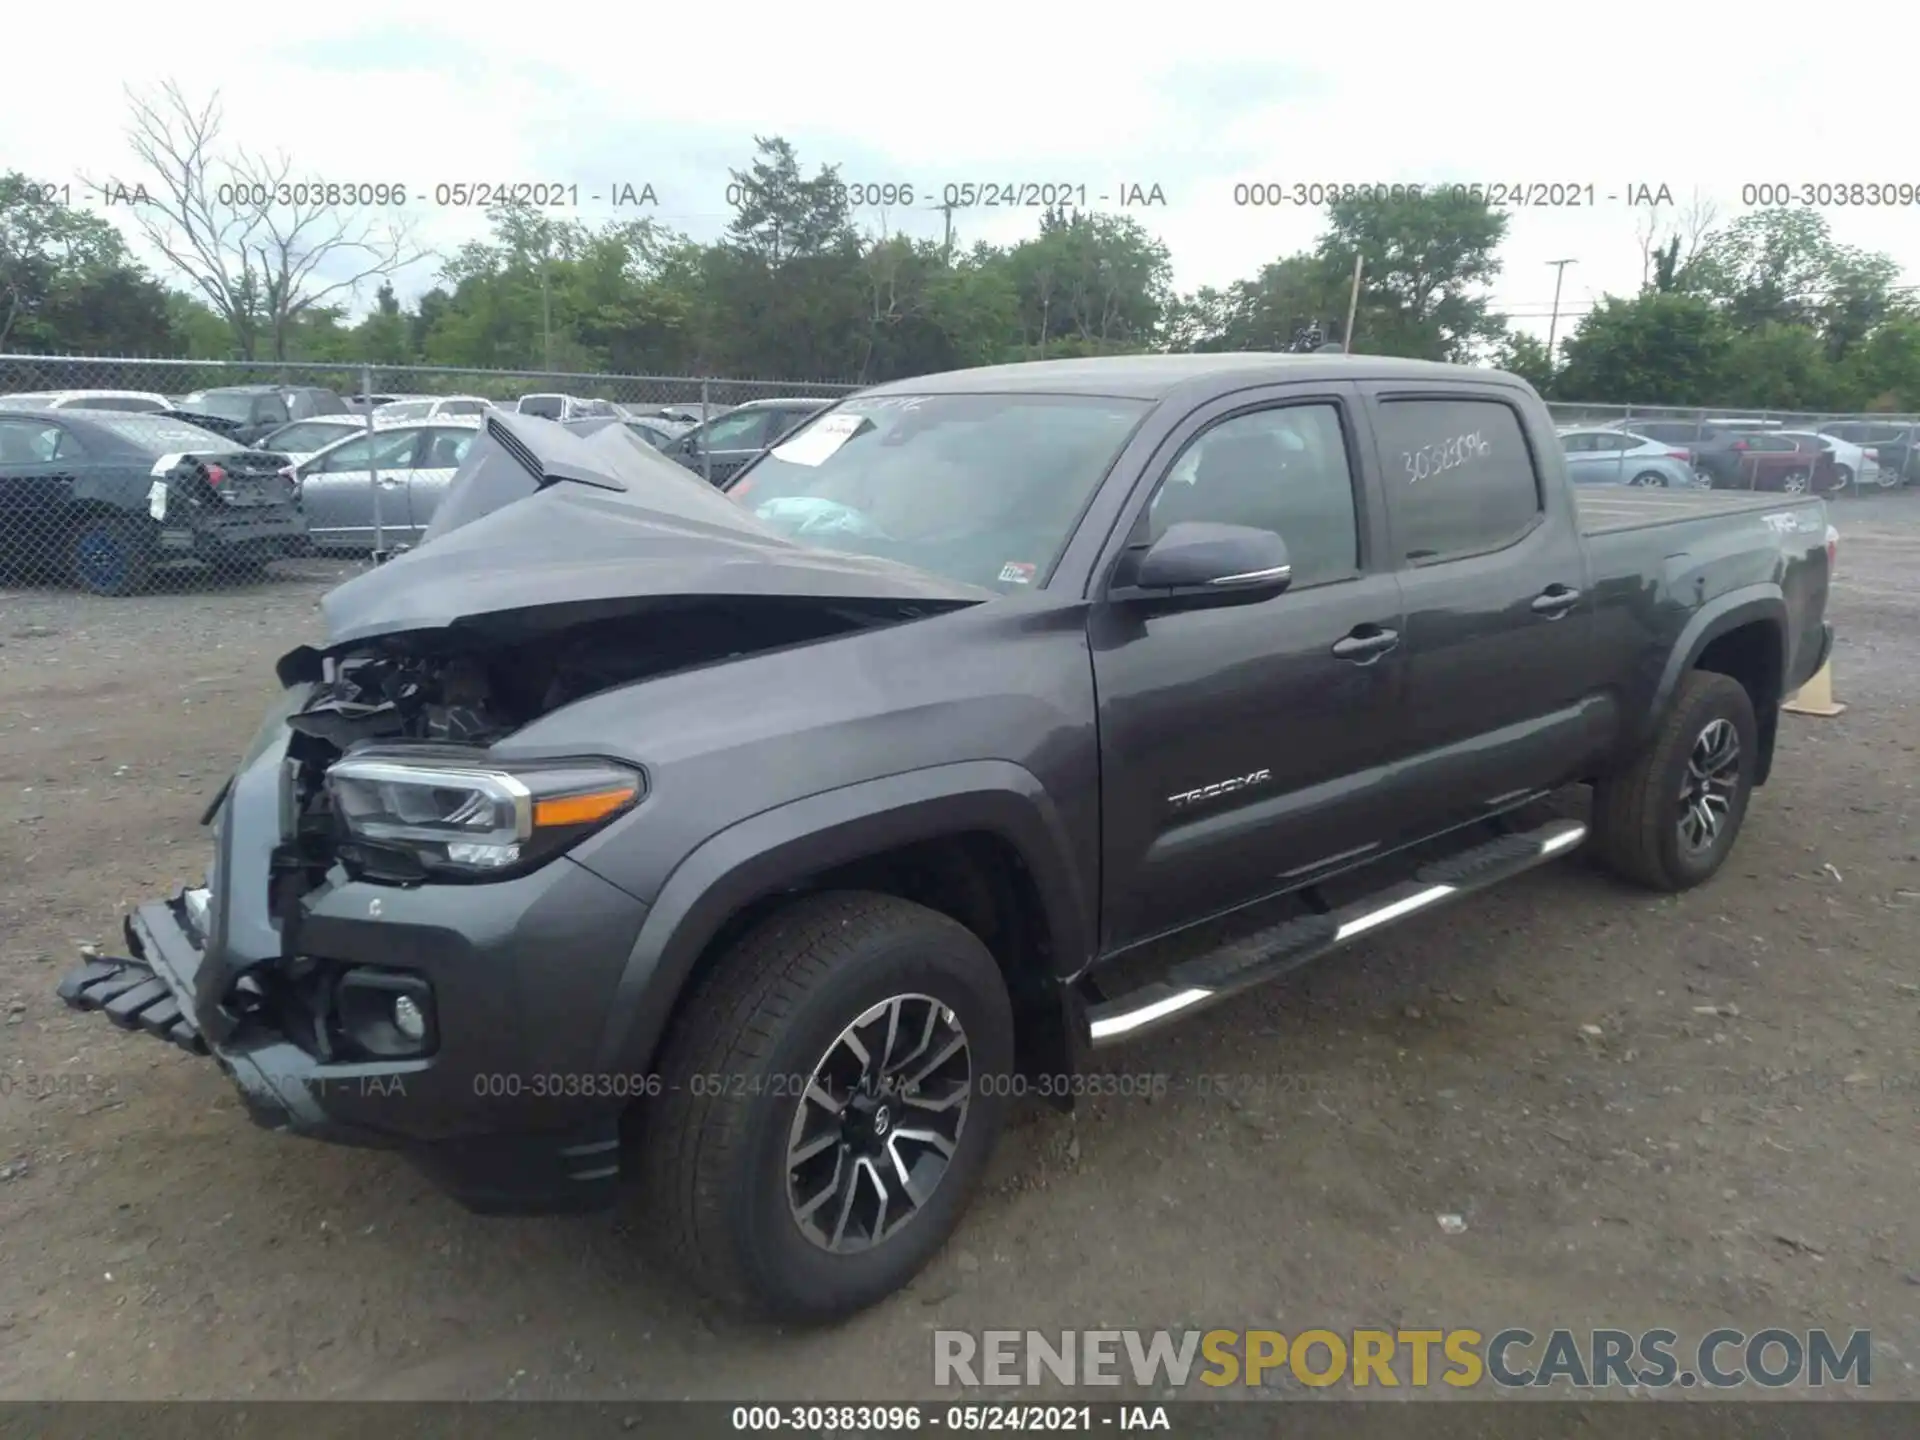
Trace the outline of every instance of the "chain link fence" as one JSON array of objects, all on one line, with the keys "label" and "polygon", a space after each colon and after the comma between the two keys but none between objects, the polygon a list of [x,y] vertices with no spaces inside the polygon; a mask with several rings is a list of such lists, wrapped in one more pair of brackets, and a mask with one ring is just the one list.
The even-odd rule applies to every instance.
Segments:
[{"label": "chain link fence", "polygon": [[275,580],[336,581],[419,538],[490,408],[517,409],[563,422],[612,420],[706,478],[717,480],[853,385],[718,378],[311,363],[296,364],[0,354],[0,584],[64,587],[115,598],[196,588],[242,588]]}]

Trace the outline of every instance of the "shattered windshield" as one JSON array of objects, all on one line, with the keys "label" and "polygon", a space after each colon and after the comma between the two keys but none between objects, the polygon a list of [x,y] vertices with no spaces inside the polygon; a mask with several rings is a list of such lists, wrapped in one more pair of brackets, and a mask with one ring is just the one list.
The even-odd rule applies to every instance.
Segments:
[{"label": "shattered windshield", "polygon": [[787,437],[727,488],[729,496],[783,534],[824,548],[896,560],[964,583],[1008,590],[1044,583],[1080,512],[1147,409],[1148,402],[1104,397],[1023,394],[887,395],[851,399]]}]

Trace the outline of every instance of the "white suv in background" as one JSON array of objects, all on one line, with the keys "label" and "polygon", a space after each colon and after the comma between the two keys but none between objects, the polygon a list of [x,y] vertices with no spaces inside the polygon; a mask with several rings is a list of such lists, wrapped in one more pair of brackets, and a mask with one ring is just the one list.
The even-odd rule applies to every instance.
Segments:
[{"label": "white suv in background", "polygon": [[465,395],[405,398],[376,406],[373,412],[376,422],[423,420],[452,416],[479,416],[496,407],[496,403],[484,397]]}]

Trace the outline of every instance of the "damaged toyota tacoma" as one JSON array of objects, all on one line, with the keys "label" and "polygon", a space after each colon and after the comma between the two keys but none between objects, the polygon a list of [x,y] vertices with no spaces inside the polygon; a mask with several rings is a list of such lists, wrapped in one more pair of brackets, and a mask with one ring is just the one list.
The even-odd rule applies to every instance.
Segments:
[{"label": "damaged toyota tacoma", "polygon": [[1578,847],[1638,885],[1678,892],[1719,870],[1772,763],[1781,702],[1825,663],[1834,536],[1820,499],[1658,491],[1575,495],[1547,409],[1524,381],[1489,370],[1347,355],[1184,355],[1041,362],[899,381],[843,400],[715,490],[616,427],[585,437],[534,417],[492,414],[419,547],[329,593],[322,638],[279,662],[284,693],[208,813],[215,849],[205,880],[127,916],[125,957],[88,959],[60,984],[67,1002],[217,1060],[263,1125],[325,1140],[398,1149],[475,1209],[520,1212],[603,1206],[631,1176],[659,1253],[728,1300],[790,1318],[841,1316],[904,1286],[956,1227],[1017,1095],[1067,1102],[1102,1078],[1087,1058]]}]

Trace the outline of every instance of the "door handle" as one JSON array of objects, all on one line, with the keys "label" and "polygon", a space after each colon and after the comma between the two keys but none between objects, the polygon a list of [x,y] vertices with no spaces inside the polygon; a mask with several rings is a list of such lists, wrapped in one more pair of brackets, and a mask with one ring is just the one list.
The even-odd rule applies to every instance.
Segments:
[{"label": "door handle", "polygon": [[405,482],[401,477],[383,477],[376,482],[381,488],[390,489],[401,488]]},{"label": "door handle", "polygon": [[1333,644],[1330,651],[1335,657],[1359,664],[1367,664],[1397,647],[1400,638],[1397,631],[1369,626],[1360,628]]},{"label": "door handle", "polygon": [[1557,619],[1572,609],[1582,596],[1578,589],[1555,584],[1544,591],[1531,602],[1531,610],[1549,619]]}]

